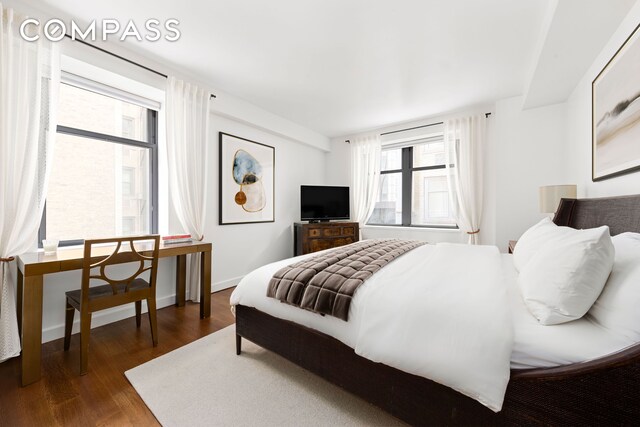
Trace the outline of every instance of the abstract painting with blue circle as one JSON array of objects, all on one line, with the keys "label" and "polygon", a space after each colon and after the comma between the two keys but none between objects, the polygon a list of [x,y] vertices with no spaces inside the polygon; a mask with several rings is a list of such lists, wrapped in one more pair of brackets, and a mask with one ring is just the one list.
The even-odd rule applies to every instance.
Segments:
[{"label": "abstract painting with blue circle", "polygon": [[244,138],[220,132],[219,161],[219,225],[270,222],[275,222],[275,147],[264,144]]},{"label": "abstract painting with blue circle", "polygon": [[262,210],[266,203],[264,187],[261,181],[262,171],[262,167],[258,161],[250,154],[247,151],[240,149],[235,154],[233,162],[233,176],[235,181],[240,187],[235,196],[235,202],[248,212],[257,212]]}]

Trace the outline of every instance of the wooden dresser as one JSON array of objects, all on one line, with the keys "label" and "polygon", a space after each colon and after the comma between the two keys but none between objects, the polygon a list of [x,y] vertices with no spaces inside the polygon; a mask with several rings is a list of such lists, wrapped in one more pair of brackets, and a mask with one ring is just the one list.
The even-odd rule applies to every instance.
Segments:
[{"label": "wooden dresser", "polygon": [[359,240],[359,224],[356,222],[334,222],[304,223],[298,222],[294,224],[294,255],[298,256],[322,250],[341,246],[353,243]]}]

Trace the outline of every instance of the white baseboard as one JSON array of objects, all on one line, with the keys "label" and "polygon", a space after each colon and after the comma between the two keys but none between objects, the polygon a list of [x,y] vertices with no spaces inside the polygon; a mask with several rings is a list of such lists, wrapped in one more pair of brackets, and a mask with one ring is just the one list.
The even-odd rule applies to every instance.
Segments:
[{"label": "white baseboard", "polygon": [[[92,316],[91,329],[107,324],[135,316],[135,309],[133,304],[126,304],[128,305],[96,313]],[[42,342],[44,343],[64,337],[64,323],[52,326],[43,329],[42,334]],[[232,287],[237,285],[243,276],[211,284],[212,286],[212,293]],[[175,294],[171,294],[163,297],[157,298],[157,308],[160,309],[175,304]],[[76,312],[72,333],[78,333],[80,329],[79,315]],[[143,302],[142,309],[143,314],[147,312],[146,302]]]},{"label": "white baseboard", "polygon": [[233,287],[237,285],[244,276],[241,276],[234,278],[212,284],[212,292],[215,292]]}]

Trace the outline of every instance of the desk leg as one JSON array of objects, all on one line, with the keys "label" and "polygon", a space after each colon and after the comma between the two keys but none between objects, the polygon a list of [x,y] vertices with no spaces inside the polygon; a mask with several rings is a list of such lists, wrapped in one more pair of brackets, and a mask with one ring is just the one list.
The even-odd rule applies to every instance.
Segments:
[{"label": "desk leg", "polygon": [[43,299],[43,275],[28,276],[23,279],[22,304],[22,380],[22,385],[25,386],[40,380],[41,374],[42,321]]},{"label": "desk leg", "polygon": [[205,251],[201,253],[201,269],[200,304],[200,318],[208,318],[211,314],[211,251]]},{"label": "desk leg", "polygon": [[181,307],[185,305],[186,295],[186,273],[187,255],[177,255],[176,282],[176,298],[175,307]]},{"label": "desk leg", "polygon": [[22,308],[23,294],[23,274],[19,268],[17,270],[17,294],[16,311],[18,323],[18,327],[19,335],[22,339]]}]

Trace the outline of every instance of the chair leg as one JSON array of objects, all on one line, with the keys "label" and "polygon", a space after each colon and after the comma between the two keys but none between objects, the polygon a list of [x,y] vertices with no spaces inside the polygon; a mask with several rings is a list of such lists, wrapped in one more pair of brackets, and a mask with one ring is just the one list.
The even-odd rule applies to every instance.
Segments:
[{"label": "chair leg", "polygon": [[81,365],[80,374],[85,375],[88,370],[88,355],[90,334],[91,324],[91,312],[81,312]]},{"label": "chair leg", "polygon": [[239,355],[241,354],[241,350],[242,338],[240,335],[236,334],[236,354]]},{"label": "chair leg", "polygon": [[66,306],[65,328],[64,347],[64,351],[68,351],[70,347],[70,342],[72,330],[75,311],[75,308],[69,304],[67,299]]},{"label": "chair leg", "polygon": [[155,297],[151,297],[146,300],[147,302],[148,312],[153,343],[153,346],[156,347],[158,343],[157,319],[156,312],[156,302]]},{"label": "chair leg", "polygon": [[141,324],[141,305],[142,301],[140,300],[135,302],[136,320],[136,327],[139,328],[140,328]]}]

